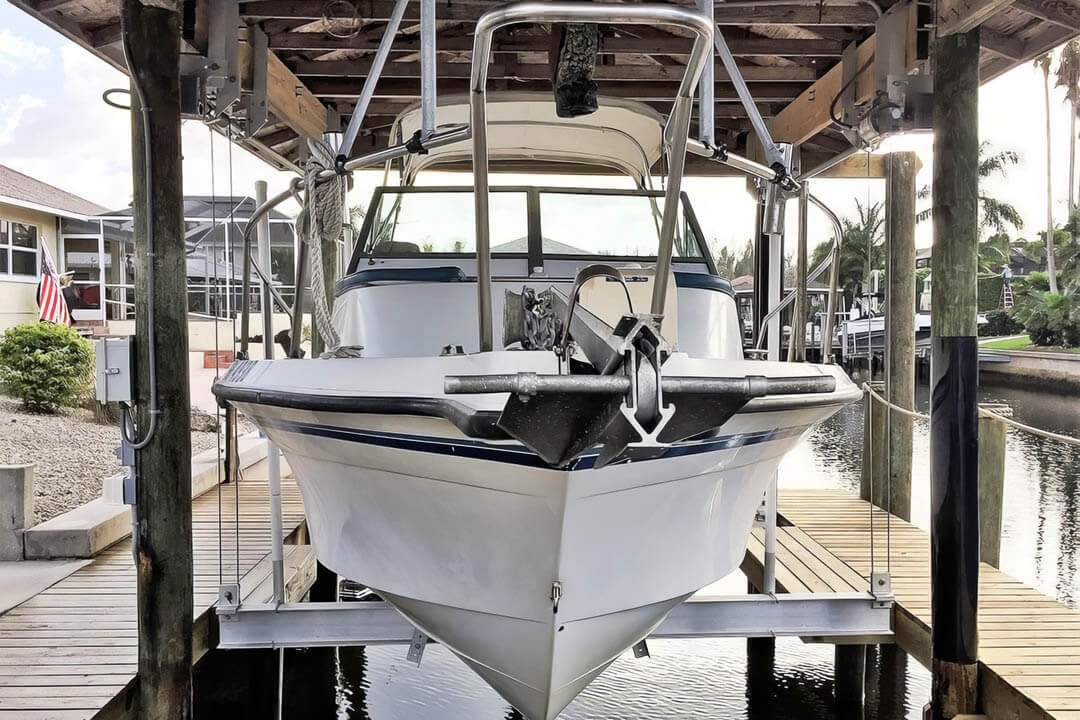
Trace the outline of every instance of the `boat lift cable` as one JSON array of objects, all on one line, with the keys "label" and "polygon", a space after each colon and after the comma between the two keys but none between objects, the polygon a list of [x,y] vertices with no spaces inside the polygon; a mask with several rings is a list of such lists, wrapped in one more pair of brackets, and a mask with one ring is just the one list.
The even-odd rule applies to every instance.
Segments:
[{"label": "boat lift cable", "polygon": [[148,106],[145,95],[135,68],[127,38],[125,13],[121,13],[121,42],[124,59],[131,82],[139,103],[141,131],[143,142],[144,183],[147,269],[146,274],[146,313],[148,348],[148,422],[140,439],[132,407],[125,407],[121,416],[121,430],[124,441],[131,445],[133,450],[141,450],[150,444],[157,430],[159,414],[157,388],[155,286],[154,215],[154,193],[152,169],[152,155],[153,149],[150,122],[152,108]]},{"label": "boat lift cable", "polygon": [[[222,540],[223,515],[222,510],[222,440],[220,428],[222,413],[220,406],[215,404],[215,416],[218,427],[216,434],[217,450],[216,481],[218,556],[218,582],[220,586],[224,581],[224,567],[223,562],[224,550]],[[211,196],[212,233],[217,226],[216,206],[216,172],[214,152],[214,130],[208,123]],[[214,313],[215,383],[220,379],[220,365],[218,361],[220,354],[220,344],[218,328],[218,314],[215,307]],[[214,291],[215,297],[219,289],[218,274],[218,264],[215,256],[213,273]],[[210,313],[209,292],[206,296],[208,300],[206,310]],[[204,277],[204,283],[209,284],[209,278]]]}]

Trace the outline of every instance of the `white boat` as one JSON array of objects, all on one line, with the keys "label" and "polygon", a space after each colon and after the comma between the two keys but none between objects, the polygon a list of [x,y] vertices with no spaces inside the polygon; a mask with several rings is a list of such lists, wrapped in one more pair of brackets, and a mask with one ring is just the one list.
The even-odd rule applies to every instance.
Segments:
[{"label": "white boat", "polygon": [[[641,189],[607,190],[519,186],[490,188],[490,212],[469,187],[382,187],[374,193],[348,272],[338,285],[333,317],[344,346],[362,347],[361,357],[236,362],[214,389],[218,397],[234,404],[282,449],[300,485],[316,554],[327,567],[374,590],[424,633],[452,650],[530,720],[552,719],[617,656],[647,636],[687,596],[738,568],[761,497],[784,454],[821,421],[861,393],[837,366],[746,361],[742,355],[740,324],[730,284],[718,276],[689,203],[672,176],[666,193],[644,189],[663,148],[663,120],[648,107],[601,99],[599,112],[573,121],[556,117],[549,97],[507,95],[491,99],[490,161],[581,163],[627,170]],[[415,157],[402,174],[409,183],[421,169],[465,161],[469,144]],[[490,262],[478,245],[473,203],[490,236]],[[440,123],[465,116],[467,106],[450,102],[439,107]],[[403,138],[419,124],[414,111],[399,119]],[[675,255],[665,269],[665,241]]]}]

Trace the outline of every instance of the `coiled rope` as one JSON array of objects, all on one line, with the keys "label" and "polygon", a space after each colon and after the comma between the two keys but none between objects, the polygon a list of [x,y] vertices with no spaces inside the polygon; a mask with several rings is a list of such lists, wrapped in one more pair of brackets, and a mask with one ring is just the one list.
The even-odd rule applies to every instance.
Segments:
[{"label": "coiled rope", "polygon": [[[999,420],[1016,429],[1070,445],[1080,447],[1080,438],[1048,431],[1019,422],[1011,418],[984,408],[979,407],[979,415]],[[861,388],[880,403],[900,413],[917,419],[926,420],[930,419],[929,415],[909,410],[892,403],[872,389],[868,383],[863,383]]]},{"label": "coiled rope", "polygon": [[313,315],[318,333],[322,337],[327,354],[334,355],[340,348],[340,338],[332,324],[329,303],[326,290],[323,261],[323,252],[328,247],[335,247],[341,238],[343,227],[342,221],[346,198],[347,179],[345,174],[337,172],[328,180],[318,181],[319,174],[327,170],[336,171],[336,156],[328,143],[319,139],[308,139],[309,157],[305,170],[305,201],[296,221],[297,232],[309,245],[311,256],[311,281],[313,300]]}]

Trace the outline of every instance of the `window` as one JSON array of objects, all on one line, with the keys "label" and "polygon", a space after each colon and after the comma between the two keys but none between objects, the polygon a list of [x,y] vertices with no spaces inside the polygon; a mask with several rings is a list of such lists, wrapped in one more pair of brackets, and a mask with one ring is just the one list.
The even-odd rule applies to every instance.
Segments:
[{"label": "window", "polygon": [[32,278],[36,278],[38,274],[38,249],[39,235],[37,226],[22,223],[0,220],[0,274]]},{"label": "window", "polygon": [[[474,198],[471,189],[402,192],[389,189],[381,192],[369,234],[368,249],[376,255],[391,255],[433,253],[475,254],[475,227]],[[525,253],[527,249],[528,222],[526,193],[521,191],[493,191],[489,194],[490,246],[493,253]]]},{"label": "window", "polygon": [[[607,255],[627,257],[652,257],[657,256],[664,198],[639,193],[621,194],[567,190],[558,192],[544,191],[540,192],[540,210],[543,250],[546,255]],[[702,257],[696,238],[690,234],[690,226],[682,217],[682,202],[679,207],[680,218],[676,225],[673,252],[675,258]]]}]

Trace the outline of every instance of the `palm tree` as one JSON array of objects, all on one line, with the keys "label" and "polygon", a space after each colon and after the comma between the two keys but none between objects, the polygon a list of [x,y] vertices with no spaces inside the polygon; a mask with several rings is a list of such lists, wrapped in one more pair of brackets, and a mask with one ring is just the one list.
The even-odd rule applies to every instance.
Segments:
[{"label": "palm tree", "polygon": [[1051,293],[1057,293],[1056,273],[1054,260],[1052,194],[1051,160],[1052,156],[1049,76],[1052,59],[1052,54],[1048,52],[1035,59],[1034,66],[1042,70],[1044,82],[1044,104],[1046,123],[1047,177],[1047,229],[1046,233],[1047,251],[1047,270]]},{"label": "palm tree", "polygon": [[[980,188],[978,199],[980,215],[979,229],[989,229],[998,234],[1006,232],[1008,225],[1019,231],[1023,228],[1023,220],[1018,210],[1011,204],[983,193]],[[1018,153],[1012,150],[993,151],[989,141],[982,141],[979,146],[978,174],[980,181],[996,174],[1006,176],[1010,167],[1017,165],[1020,159]],[[922,222],[932,217],[933,208],[927,208],[916,215],[917,222]],[[917,193],[919,199],[924,200],[931,196],[931,187],[926,184]]]},{"label": "palm tree", "polygon": [[1065,88],[1066,94],[1066,100],[1070,105],[1069,189],[1068,202],[1070,217],[1075,206],[1075,162],[1077,131],[1076,127],[1077,117],[1080,112],[1080,40],[1073,39],[1062,48],[1056,72],[1056,81],[1055,86]]},{"label": "palm tree", "polygon": [[[849,308],[857,293],[860,286],[869,287],[869,272],[884,265],[884,204],[879,202],[865,207],[856,200],[858,217],[856,219],[846,218],[841,219],[843,233],[839,266],[838,286],[842,292]],[[832,249],[832,241],[820,243],[814,250],[808,266],[815,267],[821,263]]]}]

